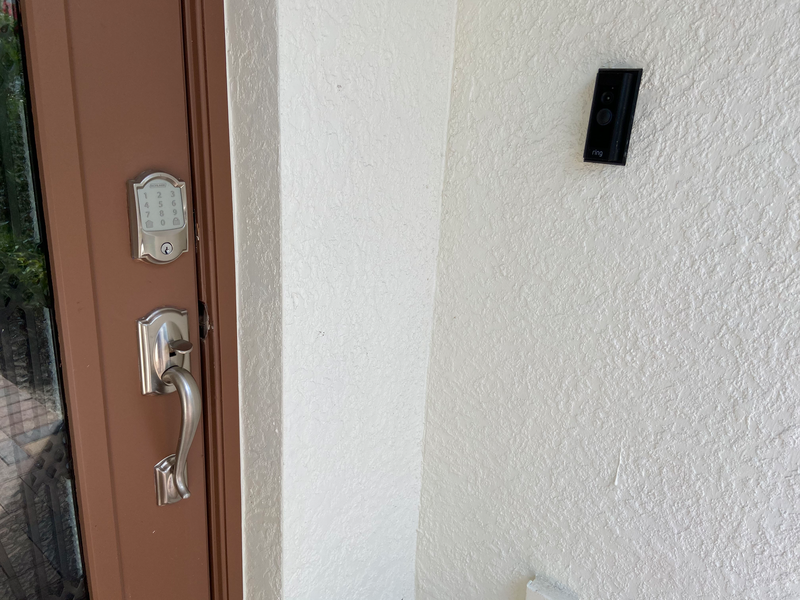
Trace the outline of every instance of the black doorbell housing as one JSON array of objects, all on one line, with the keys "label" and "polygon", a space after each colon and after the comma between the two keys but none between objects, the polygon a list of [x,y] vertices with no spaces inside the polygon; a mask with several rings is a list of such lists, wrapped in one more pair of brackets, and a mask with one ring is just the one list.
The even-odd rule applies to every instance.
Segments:
[{"label": "black doorbell housing", "polygon": [[584,152],[584,161],[617,165],[625,165],[638,95],[643,69],[600,69],[597,75]]}]

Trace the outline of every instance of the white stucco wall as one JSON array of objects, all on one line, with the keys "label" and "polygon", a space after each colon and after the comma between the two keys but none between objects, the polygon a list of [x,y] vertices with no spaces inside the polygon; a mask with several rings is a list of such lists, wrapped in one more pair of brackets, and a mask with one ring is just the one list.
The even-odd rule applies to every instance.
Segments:
[{"label": "white stucco wall", "polygon": [[302,600],[367,598],[374,600],[413,597],[424,409],[451,66],[453,3],[448,0],[408,0],[382,3],[345,0],[279,0],[279,29],[284,307],[284,598]]},{"label": "white stucco wall", "polygon": [[[561,582],[585,599],[800,599],[800,195],[800,5],[794,0],[617,0],[460,0],[428,399],[418,566],[418,600],[522,600],[527,579],[538,572]],[[596,68],[641,65],[645,70],[628,167],[590,166],[580,162]]]},{"label": "white stucco wall", "polygon": [[416,536],[422,463],[421,450],[452,55],[455,8],[454,0],[406,0],[392,3],[334,0],[227,0],[232,142],[234,147],[240,311],[246,581],[248,598],[329,599],[412,599],[414,594]]},{"label": "white stucco wall", "polygon": [[240,423],[243,499],[243,544],[245,599],[250,600],[279,600],[282,596],[281,482],[282,430],[282,307],[281,264],[280,128],[278,94],[278,44],[275,3],[271,1],[226,0],[226,36],[228,48],[229,108],[234,195],[239,335]]}]

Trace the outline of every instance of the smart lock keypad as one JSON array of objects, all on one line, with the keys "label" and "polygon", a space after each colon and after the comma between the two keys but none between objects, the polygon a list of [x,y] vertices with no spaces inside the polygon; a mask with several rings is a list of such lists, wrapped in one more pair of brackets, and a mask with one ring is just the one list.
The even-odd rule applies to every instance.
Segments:
[{"label": "smart lock keypad", "polygon": [[143,230],[147,232],[162,231],[181,228],[185,225],[184,214],[181,197],[181,190],[165,180],[151,180],[142,188],[137,190],[140,215]]},{"label": "smart lock keypad", "polygon": [[187,196],[185,182],[167,173],[161,172],[145,172],[136,179],[128,182],[129,214],[132,258],[156,264],[167,264],[177,259],[188,250]]}]

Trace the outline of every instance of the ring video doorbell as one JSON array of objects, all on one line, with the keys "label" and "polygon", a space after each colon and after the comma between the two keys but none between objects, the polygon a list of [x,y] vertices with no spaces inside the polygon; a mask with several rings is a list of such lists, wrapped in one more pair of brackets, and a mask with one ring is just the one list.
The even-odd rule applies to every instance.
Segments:
[{"label": "ring video doorbell", "polygon": [[617,165],[625,165],[643,69],[600,69],[597,75],[584,152],[584,161]]}]

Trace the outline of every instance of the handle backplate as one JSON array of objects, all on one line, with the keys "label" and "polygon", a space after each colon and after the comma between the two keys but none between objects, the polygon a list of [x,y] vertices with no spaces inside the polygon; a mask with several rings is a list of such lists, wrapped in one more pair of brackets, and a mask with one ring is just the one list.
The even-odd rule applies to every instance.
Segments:
[{"label": "handle backplate", "polygon": [[178,340],[189,341],[188,314],[186,310],[170,307],[155,309],[147,316],[138,320],[141,387],[143,395],[166,394],[177,391],[174,386],[163,381],[161,376],[169,367],[179,366],[191,372],[190,356],[187,352],[175,351],[169,343]]},{"label": "handle backplate", "polygon": [[[157,504],[161,506],[176,503],[183,499],[178,490],[174,470],[176,459],[176,454],[171,454],[163,459],[155,465],[155,475],[157,499]],[[184,462],[184,480],[187,480],[186,470]]]}]

